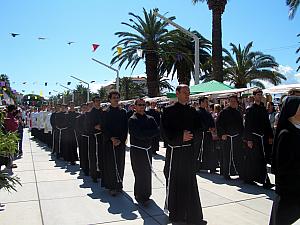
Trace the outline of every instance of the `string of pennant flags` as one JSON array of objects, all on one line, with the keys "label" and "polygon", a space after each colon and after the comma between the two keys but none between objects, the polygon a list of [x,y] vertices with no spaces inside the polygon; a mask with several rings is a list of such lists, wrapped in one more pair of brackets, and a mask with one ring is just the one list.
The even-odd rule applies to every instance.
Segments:
[{"label": "string of pennant flags", "polygon": [[[143,58],[143,53],[146,52],[158,52],[155,50],[148,50],[140,48],[136,49],[136,50],[138,57]],[[189,55],[193,56],[195,54],[191,53],[183,53],[177,52],[167,51],[164,53],[174,53],[178,55],[179,58],[180,56],[181,55]],[[96,51],[100,46],[101,48],[100,44],[96,43],[93,43],[92,46],[92,52],[96,52]],[[117,46],[117,54],[120,56],[122,54],[123,50],[124,49],[120,46]],[[22,34],[16,33],[8,33],[14,38]],[[77,43],[74,41],[69,41],[65,43],[69,45],[72,45]],[[49,38],[45,37],[37,37],[38,40],[46,40]],[[128,44],[130,41],[127,43]]]}]

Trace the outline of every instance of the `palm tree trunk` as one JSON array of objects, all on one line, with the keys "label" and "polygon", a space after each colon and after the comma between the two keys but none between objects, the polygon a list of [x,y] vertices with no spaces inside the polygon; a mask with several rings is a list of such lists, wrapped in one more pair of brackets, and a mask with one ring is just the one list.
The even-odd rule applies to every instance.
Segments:
[{"label": "palm tree trunk", "polygon": [[189,68],[184,60],[180,62],[178,62],[177,61],[176,66],[178,82],[180,84],[185,84],[189,86],[190,84],[191,77],[191,73],[189,69]]},{"label": "palm tree trunk", "polygon": [[226,4],[227,4],[227,0],[215,0],[217,1],[210,0],[209,2],[208,0],[209,7],[212,11],[212,59],[213,75],[214,79],[220,82],[223,82],[223,74],[222,43],[222,13],[224,12]]},{"label": "palm tree trunk", "polygon": [[159,94],[159,80],[158,63],[159,61],[158,56],[156,52],[151,52],[146,53],[146,68],[147,80],[148,96],[151,97],[157,97]]}]

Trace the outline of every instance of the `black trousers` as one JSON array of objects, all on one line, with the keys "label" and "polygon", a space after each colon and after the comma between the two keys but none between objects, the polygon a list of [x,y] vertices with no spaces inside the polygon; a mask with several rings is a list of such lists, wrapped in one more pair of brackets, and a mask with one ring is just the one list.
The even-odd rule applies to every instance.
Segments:
[{"label": "black trousers", "polygon": [[300,196],[297,197],[293,195],[291,196],[281,196],[277,195],[273,203],[272,211],[269,225],[290,225],[294,223],[298,220],[300,219]]}]

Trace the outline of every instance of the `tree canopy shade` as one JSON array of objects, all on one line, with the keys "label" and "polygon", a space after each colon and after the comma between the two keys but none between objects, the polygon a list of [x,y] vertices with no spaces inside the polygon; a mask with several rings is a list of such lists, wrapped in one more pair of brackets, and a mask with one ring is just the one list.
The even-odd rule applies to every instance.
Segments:
[{"label": "tree canopy shade", "polygon": [[[112,64],[118,63],[120,67],[127,63],[125,68],[131,67],[133,71],[138,64],[144,57],[145,59],[147,80],[147,84],[148,92],[149,97],[154,97],[159,95],[159,65],[161,46],[163,43],[167,43],[170,38],[169,33],[166,27],[168,23],[160,20],[153,14],[153,10],[147,11],[143,8],[143,18],[135,14],[130,12],[129,14],[132,18],[129,19],[129,23],[123,21],[122,24],[130,28],[134,32],[116,32],[115,35],[122,39],[112,48],[115,50],[114,55],[115,55],[111,61]],[[143,53],[141,58],[136,51],[142,48]],[[174,20],[176,17],[170,17],[169,20]],[[118,51],[122,47],[122,52]]]},{"label": "tree canopy shade", "polygon": [[231,43],[230,45],[231,47],[232,55],[228,50],[224,49],[225,54],[224,61],[224,80],[232,84],[237,88],[247,87],[247,85],[251,85],[258,86],[264,88],[264,84],[259,81],[267,81],[272,84],[276,85],[280,84],[282,79],[286,81],[286,77],[277,70],[279,65],[271,55],[267,55],[257,51],[255,52],[250,51],[252,47],[252,42],[250,42],[242,49],[240,45],[237,46]]},{"label": "tree canopy shade", "polygon": [[209,8],[212,12],[212,66],[213,78],[219,82],[223,82],[223,78],[222,49],[222,15],[225,9],[227,2],[227,0],[192,0],[193,4],[200,2],[206,2]]},{"label": "tree canopy shade", "polygon": [[300,0],[286,0],[286,4],[289,8],[289,18],[292,19],[293,19],[299,6],[300,2]]}]

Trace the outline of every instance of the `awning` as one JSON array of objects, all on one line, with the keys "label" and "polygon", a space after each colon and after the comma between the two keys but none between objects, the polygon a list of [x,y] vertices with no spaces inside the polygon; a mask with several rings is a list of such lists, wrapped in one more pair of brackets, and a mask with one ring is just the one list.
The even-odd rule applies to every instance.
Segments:
[{"label": "awning", "polygon": [[[213,80],[211,81],[195,85],[190,87],[190,94],[193,95],[206,92],[211,92],[220,91],[229,90],[233,89],[233,87],[229,85],[227,85],[223,83]],[[170,98],[176,98],[176,93],[174,92],[169,92],[171,93],[167,93],[167,97]]]}]

